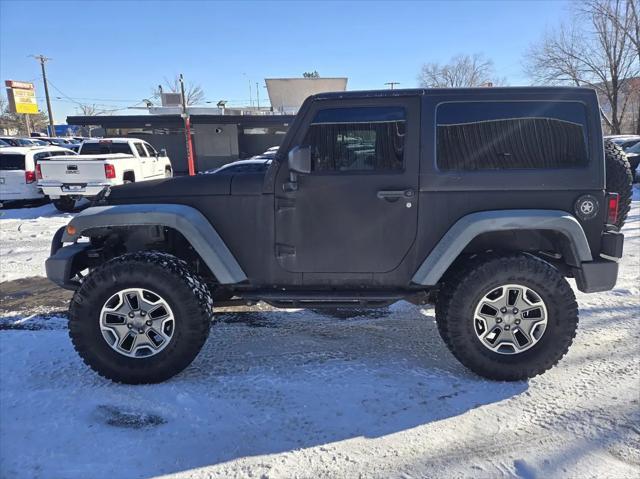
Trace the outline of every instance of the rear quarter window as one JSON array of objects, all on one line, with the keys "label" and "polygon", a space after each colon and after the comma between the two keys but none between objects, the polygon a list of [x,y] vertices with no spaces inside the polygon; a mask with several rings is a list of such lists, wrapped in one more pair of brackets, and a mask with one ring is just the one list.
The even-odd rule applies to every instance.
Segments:
[{"label": "rear quarter window", "polygon": [[0,170],[25,170],[25,155],[17,154],[4,154],[0,153]]},{"label": "rear quarter window", "polygon": [[587,141],[587,114],[584,104],[577,102],[455,102],[439,104],[436,113],[436,143],[437,167],[442,170],[473,171],[482,170],[579,168],[588,166]]}]

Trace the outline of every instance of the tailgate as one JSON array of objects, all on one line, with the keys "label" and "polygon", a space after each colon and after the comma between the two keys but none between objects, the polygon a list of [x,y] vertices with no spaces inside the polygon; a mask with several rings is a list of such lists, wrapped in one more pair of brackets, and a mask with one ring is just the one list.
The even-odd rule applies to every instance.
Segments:
[{"label": "tailgate", "polygon": [[101,183],[106,181],[105,170],[103,161],[89,160],[42,160],[38,162],[40,166],[42,177],[42,181],[58,181],[64,184],[76,184]]},{"label": "tailgate", "polygon": [[26,184],[25,177],[25,170],[0,170],[0,193],[6,195],[19,193],[24,191],[24,188]]}]

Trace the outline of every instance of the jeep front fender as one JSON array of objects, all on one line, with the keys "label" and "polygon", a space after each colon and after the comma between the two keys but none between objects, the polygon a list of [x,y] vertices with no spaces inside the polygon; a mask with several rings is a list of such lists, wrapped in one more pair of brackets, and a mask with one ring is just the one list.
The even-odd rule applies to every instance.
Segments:
[{"label": "jeep front fender", "polygon": [[74,217],[68,225],[75,227],[75,232],[71,236],[66,229],[62,238],[62,242],[75,242],[84,232],[93,228],[110,227],[141,226],[145,225],[169,227],[181,233],[203,260],[221,284],[232,284],[241,282],[247,279],[246,275],[224,242],[210,222],[197,210],[191,206],[172,204],[135,204],[131,205],[98,206],[88,208]]},{"label": "jeep front fender", "polygon": [[489,232],[515,230],[544,230],[553,231],[561,234],[568,239],[573,255],[582,263],[593,261],[591,251],[584,232],[579,222],[567,212],[558,210],[497,210],[474,213],[467,215],[459,219],[444,235],[423,262],[412,278],[413,283],[428,286],[436,285],[447,270],[469,243],[480,234]]}]

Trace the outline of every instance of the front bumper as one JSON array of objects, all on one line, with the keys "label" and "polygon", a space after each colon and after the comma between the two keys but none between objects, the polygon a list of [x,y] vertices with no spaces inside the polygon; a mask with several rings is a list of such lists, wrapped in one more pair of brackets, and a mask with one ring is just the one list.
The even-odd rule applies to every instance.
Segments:
[{"label": "front bumper", "polygon": [[51,248],[51,255],[45,262],[45,267],[47,278],[58,285],[66,289],[75,290],[80,286],[80,282],[73,279],[78,271],[84,270],[86,258],[85,252],[90,247],[90,243],[75,243],[67,246],[63,246],[62,239],[65,227],[61,227],[56,233],[53,238]]}]

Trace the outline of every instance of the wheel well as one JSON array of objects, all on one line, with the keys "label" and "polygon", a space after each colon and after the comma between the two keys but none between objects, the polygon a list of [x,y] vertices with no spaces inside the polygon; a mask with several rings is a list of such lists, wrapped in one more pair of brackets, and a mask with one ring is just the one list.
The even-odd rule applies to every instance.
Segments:
[{"label": "wheel well", "polygon": [[459,257],[450,267],[450,269],[459,263],[459,259],[482,253],[504,253],[523,252],[537,256],[552,264],[566,276],[572,276],[571,268],[580,266],[581,262],[569,238],[560,232],[549,230],[522,230],[495,231],[483,233],[477,236],[464,248]]},{"label": "wheel well", "polygon": [[216,277],[187,239],[178,230],[165,226],[125,226],[97,228],[83,232],[83,236],[88,236],[97,253],[94,260],[96,266],[112,258],[123,254],[141,251],[160,251],[169,253],[186,262],[191,270],[203,277],[209,283],[217,283]]},{"label": "wheel well", "polygon": [[134,171],[125,171],[123,175],[123,181],[126,181],[135,182],[135,175]]}]

